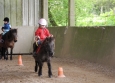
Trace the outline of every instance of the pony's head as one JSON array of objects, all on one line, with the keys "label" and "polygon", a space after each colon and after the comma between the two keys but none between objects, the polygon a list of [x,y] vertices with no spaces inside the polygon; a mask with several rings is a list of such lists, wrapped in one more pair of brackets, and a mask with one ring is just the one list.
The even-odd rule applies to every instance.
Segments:
[{"label": "pony's head", "polygon": [[11,33],[14,37],[14,42],[17,42],[17,29],[11,29],[11,31],[10,29]]},{"label": "pony's head", "polygon": [[4,36],[5,40],[9,40],[10,41],[14,40],[14,42],[17,42],[17,29],[12,29],[4,35],[5,37]]},{"label": "pony's head", "polygon": [[53,56],[54,55],[55,43],[55,38],[53,37],[48,37],[44,40],[43,45],[44,45],[44,49],[45,49],[47,53],[49,53],[50,56]]}]

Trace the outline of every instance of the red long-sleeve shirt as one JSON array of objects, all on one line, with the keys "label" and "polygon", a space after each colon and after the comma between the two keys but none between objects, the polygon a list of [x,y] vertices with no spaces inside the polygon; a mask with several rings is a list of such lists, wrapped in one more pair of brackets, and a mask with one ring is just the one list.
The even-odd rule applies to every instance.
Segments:
[{"label": "red long-sleeve shirt", "polygon": [[44,40],[46,37],[50,36],[49,30],[46,28],[40,28],[40,27],[36,30],[35,35],[35,36],[39,36],[40,38],[40,40]]}]

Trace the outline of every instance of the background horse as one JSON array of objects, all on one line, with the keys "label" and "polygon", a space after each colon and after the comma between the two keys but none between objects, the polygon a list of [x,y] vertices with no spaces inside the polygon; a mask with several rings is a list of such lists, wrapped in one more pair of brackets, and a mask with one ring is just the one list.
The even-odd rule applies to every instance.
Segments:
[{"label": "background horse", "polygon": [[[3,35],[2,39],[3,37],[4,42],[2,43],[0,43],[1,53],[1,59],[2,57],[3,55],[4,57],[4,59],[8,60],[8,48],[11,48],[10,53],[10,60],[12,60],[12,55],[15,42],[17,42],[17,29],[12,29],[4,35]],[[6,53],[6,54],[5,55],[5,53]]]},{"label": "background horse", "polygon": [[[54,53],[55,43],[55,38],[53,37],[49,37],[45,39],[41,45],[42,46],[40,46],[37,48],[37,52],[39,49],[39,52],[35,55],[33,55],[33,56],[35,60],[35,72],[37,72],[38,68],[39,65],[38,77],[39,76],[43,75],[42,74],[42,67],[44,62],[47,62],[48,68],[48,74],[50,78],[52,76],[51,65],[50,60],[51,62],[51,57],[52,57]],[[35,47],[36,43],[33,44],[33,50]]]}]

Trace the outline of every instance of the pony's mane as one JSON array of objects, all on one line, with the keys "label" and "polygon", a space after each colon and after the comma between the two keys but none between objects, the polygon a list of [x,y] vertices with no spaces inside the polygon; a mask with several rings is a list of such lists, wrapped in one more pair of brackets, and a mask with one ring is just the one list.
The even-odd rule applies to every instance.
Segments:
[{"label": "pony's mane", "polygon": [[43,41],[43,45],[45,42],[50,42],[54,40],[56,38],[52,37],[48,37]]},{"label": "pony's mane", "polygon": [[12,29],[8,32],[17,33],[17,29]]},{"label": "pony's mane", "polygon": [[50,42],[54,40],[56,38],[52,37],[47,37],[43,42],[41,46],[41,48],[45,48],[45,44]]}]

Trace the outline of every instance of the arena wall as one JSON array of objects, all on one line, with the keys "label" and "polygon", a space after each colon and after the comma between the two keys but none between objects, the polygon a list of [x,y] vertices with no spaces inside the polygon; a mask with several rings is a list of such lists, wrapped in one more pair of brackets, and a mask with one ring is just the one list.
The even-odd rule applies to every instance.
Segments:
[{"label": "arena wall", "polygon": [[[115,48],[115,28],[113,27],[50,27],[49,29],[50,31],[54,36],[56,40],[55,43],[56,41],[55,55],[53,56],[58,57],[60,57],[65,58],[63,57],[72,58],[81,59],[99,63],[110,66],[115,67]],[[15,45],[14,49],[14,53],[31,53],[32,51],[32,45],[34,41],[34,33],[36,29],[36,27],[16,27],[14,28],[18,28],[18,41]]]},{"label": "arena wall", "polygon": [[54,35],[56,39],[56,45],[55,56],[60,57],[65,57],[81,59],[99,63],[110,66],[115,67],[115,28],[113,27],[105,27],[101,26],[103,27],[56,27],[50,28],[50,30]]}]

